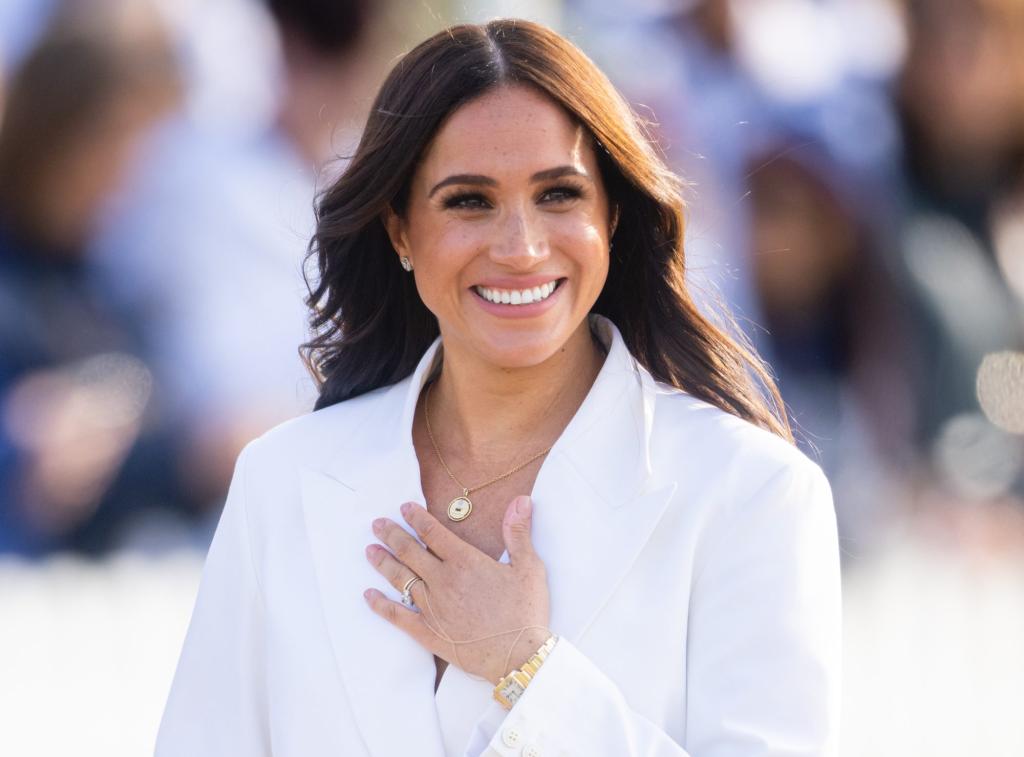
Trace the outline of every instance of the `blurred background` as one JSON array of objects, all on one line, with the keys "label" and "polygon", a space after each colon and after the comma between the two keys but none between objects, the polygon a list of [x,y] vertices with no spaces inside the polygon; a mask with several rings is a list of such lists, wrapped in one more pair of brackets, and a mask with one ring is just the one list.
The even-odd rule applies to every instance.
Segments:
[{"label": "blurred background", "polygon": [[448,24],[510,14],[548,23],[574,40],[604,69],[645,119],[670,162],[688,181],[688,252],[693,292],[711,315],[726,305],[774,368],[804,450],[823,465],[834,487],[844,571],[845,657],[843,755],[1024,755],[1024,326],[1024,1],[1016,0],[546,0],[507,2],[416,0],[0,0],[0,755],[138,755],[150,752],[235,458],[245,441],[312,406],[315,391],[297,352],[306,335],[302,270],[315,192],[343,170],[377,86],[398,54]]}]

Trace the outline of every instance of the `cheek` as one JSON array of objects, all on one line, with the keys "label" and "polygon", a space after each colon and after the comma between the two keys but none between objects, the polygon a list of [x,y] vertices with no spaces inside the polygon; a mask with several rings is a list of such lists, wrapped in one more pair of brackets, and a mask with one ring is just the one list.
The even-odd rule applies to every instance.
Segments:
[{"label": "cheek", "polygon": [[423,249],[431,269],[436,271],[438,275],[448,278],[459,273],[483,248],[486,238],[479,228],[454,222],[453,223],[442,226]]},{"label": "cheek", "polygon": [[480,231],[460,223],[440,223],[433,226],[429,231],[410,240],[413,252],[417,274],[417,287],[425,304],[432,310],[442,305],[443,299],[462,288],[459,277],[481,248],[482,241]]},{"label": "cheek", "polygon": [[603,226],[588,216],[570,217],[563,218],[552,230],[552,242],[554,247],[567,255],[580,270],[580,275],[586,280],[599,279],[602,283],[608,271],[609,257],[608,244]]}]

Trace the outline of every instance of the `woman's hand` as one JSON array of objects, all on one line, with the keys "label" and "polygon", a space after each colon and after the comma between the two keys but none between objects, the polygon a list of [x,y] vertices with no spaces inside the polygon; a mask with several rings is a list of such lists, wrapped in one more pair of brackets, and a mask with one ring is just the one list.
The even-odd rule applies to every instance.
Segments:
[{"label": "woman's hand", "polygon": [[[399,525],[384,518],[374,522],[374,531],[391,552],[375,544],[367,546],[367,558],[399,593],[413,575],[423,578],[410,589],[419,614],[371,589],[364,593],[373,610],[407,633],[434,654],[473,675],[482,676],[494,685],[512,669],[520,667],[550,635],[547,629],[549,618],[549,595],[544,564],[534,550],[530,536],[532,509],[528,496],[514,498],[504,516],[502,530],[511,563],[499,563],[456,535],[420,506],[409,502],[402,506],[403,514],[430,552]],[[457,656],[448,638],[458,641],[481,639],[458,646]],[[537,626],[524,631],[508,654],[523,626]]]}]

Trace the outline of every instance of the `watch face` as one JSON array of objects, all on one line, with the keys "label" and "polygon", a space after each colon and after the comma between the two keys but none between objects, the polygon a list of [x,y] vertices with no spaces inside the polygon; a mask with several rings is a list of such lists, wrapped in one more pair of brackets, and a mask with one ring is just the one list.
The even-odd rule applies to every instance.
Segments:
[{"label": "watch face", "polygon": [[524,687],[516,680],[510,677],[501,687],[500,692],[510,704],[515,702],[524,691]]}]

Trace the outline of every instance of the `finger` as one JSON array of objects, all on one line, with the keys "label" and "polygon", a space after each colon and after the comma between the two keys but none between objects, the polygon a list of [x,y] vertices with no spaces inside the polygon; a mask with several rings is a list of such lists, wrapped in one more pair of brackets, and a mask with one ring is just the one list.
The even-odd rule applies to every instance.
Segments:
[{"label": "finger", "polygon": [[536,556],[531,539],[532,509],[532,504],[529,496],[517,496],[510,504],[506,511],[502,526],[503,536],[509,554],[510,564],[515,565],[522,562],[533,560]]},{"label": "finger", "polygon": [[377,571],[399,592],[403,591],[407,582],[418,574],[400,562],[385,548],[376,544],[371,544],[366,549],[367,558]]},{"label": "finger", "polygon": [[435,639],[434,635],[430,632],[419,613],[389,599],[382,593],[374,589],[369,589],[364,592],[364,597],[372,610],[393,625],[406,632],[427,649],[436,653],[433,647]]},{"label": "finger", "polygon": [[418,575],[426,578],[435,574],[436,569],[440,566],[440,560],[428,552],[405,528],[386,518],[379,518],[373,522],[373,531],[384,544],[389,548],[396,558],[407,566]]},{"label": "finger", "polygon": [[426,581],[400,562],[383,547],[374,544],[368,546],[366,550],[367,558],[395,589],[404,594],[405,587],[412,579],[418,577],[422,580],[412,582],[409,591],[413,602],[416,608],[413,612],[424,613],[431,609],[426,596],[428,589]]},{"label": "finger", "polygon": [[[366,554],[368,559],[396,590],[404,592],[405,587],[416,574],[400,563],[384,547],[374,544],[367,547]],[[424,579],[412,582],[409,589],[415,608],[413,612],[419,615],[424,622],[425,633],[436,639],[444,637],[435,629],[439,621],[431,606],[428,595],[429,589]],[[369,591],[363,594],[369,599]],[[400,606],[405,608],[405,604],[401,601]]]},{"label": "finger", "polygon": [[468,550],[477,549],[460,538],[432,515],[424,508],[413,502],[406,502],[400,508],[404,518],[413,528],[432,553],[442,560],[449,560]]}]

